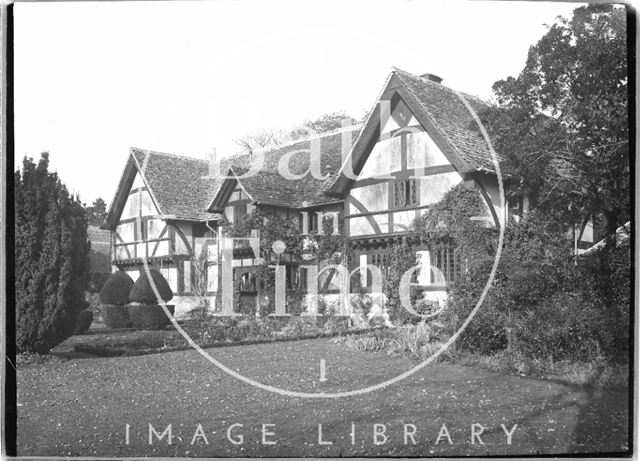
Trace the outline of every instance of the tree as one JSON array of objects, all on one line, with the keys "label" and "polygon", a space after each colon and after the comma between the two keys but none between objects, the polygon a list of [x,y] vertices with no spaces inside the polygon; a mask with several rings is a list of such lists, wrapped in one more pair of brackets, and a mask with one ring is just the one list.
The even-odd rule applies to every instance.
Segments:
[{"label": "tree", "polygon": [[247,134],[234,140],[235,143],[241,148],[241,152],[248,153],[252,153],[256,150],[270,148],[274,148],[288,140],[288,134],[282,131],[268,128],[264,128]]},{"label": "tree", "polygon": [[575,9],[570,19],[558,18],[536,45],[530,48],[525,67],[518,76],[496,82],[493,88],[499,105],[484,116],[495,146],[505,159],[505,170],[515,184],[515,195],[529,195],[533,206],[566,223],[574,223],[592,216],[603,217],[609,236],[630,217],[629,144],[625,9],[599,3]]},{"label": "tree", "polygon": [[357,120],[343,112],[336,112],[332,113],[326,113],[313,120],[307,120],[301,125],[289,131],[264,128],[247,134],[234,140],[244,153],[252,153],[256,150],[262,149],[273,148],[288,142],[298,140],[307,137],[341,128],[342,124],[345,120],[350,124],[358,124]]},{"label": "tree", "polygon": [[308,120],[301,126],[291,131],[290,135],[291,139],[295,140],[318,133],[323,133],[341,128],[344,122],[352,125],[358,122],[352,117],[342,112],[334,112],[332,113],[326,113],[314,120]]},{"label": "tree", "polygon": [[106,218],[107,214],[107,210],[106,203],[102,198],[97,198],[93,203],[93,205],[85,208],[87,213],[88,220],[88,224],[92,226],[101,226],[104,222]]},{"label": "tree", "polygon": [[24,159],[22,172],[15,171],[15,245],[16,341],[18,351],[44,353],[74,333],[77,315],[85,307],[84,294],[88,280],[89,260],[88,256],[90,245],[87,239],[87,222],[84,210],[78,197],[72,197],[55,173],[48,172],[49,153],[43,153],[37,165],[30,159]]}]

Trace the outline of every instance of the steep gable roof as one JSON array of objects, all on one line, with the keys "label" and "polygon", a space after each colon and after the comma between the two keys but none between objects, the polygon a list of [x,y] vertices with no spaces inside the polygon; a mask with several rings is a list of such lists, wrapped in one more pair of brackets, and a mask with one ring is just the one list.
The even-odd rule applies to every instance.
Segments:
[{"label": "steep gable roof", "polygon": [[[460,96],[466,100],[474,111],[479,112],[488,107],[487,103],[476,97],[455,91],[437,82],[394,68],[387,79],[384,86],[355,143],[348,160],[351,164],[354,174],[358,174],[364,165],[367,155],[380,136],[381,101],[390,102],[392,108],[401,99],[409,108],[417,119],[458,172],[464,176],[477,172],[495,173],[490,150],[474,120],[472,113],[468,110]],[[327,194],[339,196],[346,192],[353,181],[344,172],[346,165],[343,165],[342,170],[327,190]]]},{"label": "steep gable roof", "polygon": [[[434,124],[450,144],[471,168],[478,170],[495,171],[490,151],[471,114],[453,89],[425,78],[419,77],[396,68],[393,72],[403,84],[410,94],[431,119]],[[479,113],[489,107],[489,104],[477,97],[461,92],[456,92],[465,98],[473,110]]]},{"label": "steep gable roof", "polygon": [[131,148],[129,157],[104,224],[100,227],[107,229],[114,229],[121,214],[136,175],[139,173],[153,200],[161,216],[170,219],[200,221],[218,219],[219,215],[207,212],[207,198],[212,196],[216,188],[217,184],[215,180],[208,177],[209,163],[205,160],[136,148]]}]

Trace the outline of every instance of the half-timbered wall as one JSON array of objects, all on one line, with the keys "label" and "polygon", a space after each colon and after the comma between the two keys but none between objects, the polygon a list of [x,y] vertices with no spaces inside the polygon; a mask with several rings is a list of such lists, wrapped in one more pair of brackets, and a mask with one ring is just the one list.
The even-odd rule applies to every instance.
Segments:
[{"label": "half-timbered wall", "polygon": [[383,129],[378,141],[371,151],[345,202],[345,216],[349,237],[402,233],[411,229],[414,220],[427,210],[430,206],[442,199],[445,193],[463,180],[431,138],[418,123],[401,100]]},{"label": "half-timbered wall", "polygon": [[142,182],[138,173],[132,186],[115,231],[113,232],[114,258],[116,263],[149,258],[165,257],[170,255],[170,238],[166,224],[159,216],[159,213],[148,190]]}]

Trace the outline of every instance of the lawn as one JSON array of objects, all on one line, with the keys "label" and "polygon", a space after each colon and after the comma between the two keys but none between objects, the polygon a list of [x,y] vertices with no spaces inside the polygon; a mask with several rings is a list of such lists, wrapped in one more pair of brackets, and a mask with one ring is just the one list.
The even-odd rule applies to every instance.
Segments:
[{"label": "lawn", "polygon": [[[260,390],[223,373],[192,350],[144,356],[77,359],[28,365],[18,368],[18,454],[22,456],[92,456],[96,457],[169,456],[404,456],[507,455],[549,453],[620,452],[628,449],[628,393],[619,390],[586,388],[516,376],[506,376],[479,369],[442,363],[429,366],[399,383],[379,391],[355,397],[335,399],[306,399],[287,397]],[[298,391],[331,392],[355,389],[383,381],[411,368],[416,362],[380,353],[364,353],[346,349],[328,338],[305,341],[238,346],[208,350],[216,358],[233,369],[263,383]],[[148,444],[149,424],[160,433],[171,423],[172,445],[166,439]],[[326,362],[326,382],[320,382],[320,359]],[[472,445],[471,430],[479,431],[482,424],[481,444],[476,436]],[[510,445],[501,423],[509,431],[516,425]],[[322,424],[322,441],[330,444],[318,444],[318,426]],[[444,423],[452,443],[443,433],[436,445]],[[202,432],[191,445],[200,423]],[[126,441],[125,428],[129,424],[129,445]],[[229,427],[234,444],[226,438]],[[376,429],[386,435],[373,436]]]}]

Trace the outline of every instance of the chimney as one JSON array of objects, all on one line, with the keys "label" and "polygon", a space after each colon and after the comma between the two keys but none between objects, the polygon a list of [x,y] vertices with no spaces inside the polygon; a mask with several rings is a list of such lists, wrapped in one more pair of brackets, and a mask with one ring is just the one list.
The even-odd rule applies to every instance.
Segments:
[{"label": "chimney", "polygon": [[440,77],[434,74],[428,73],[426,73],[420,76],[423,78],[432,81],[436,83],[441,83],[443,79]]}]

